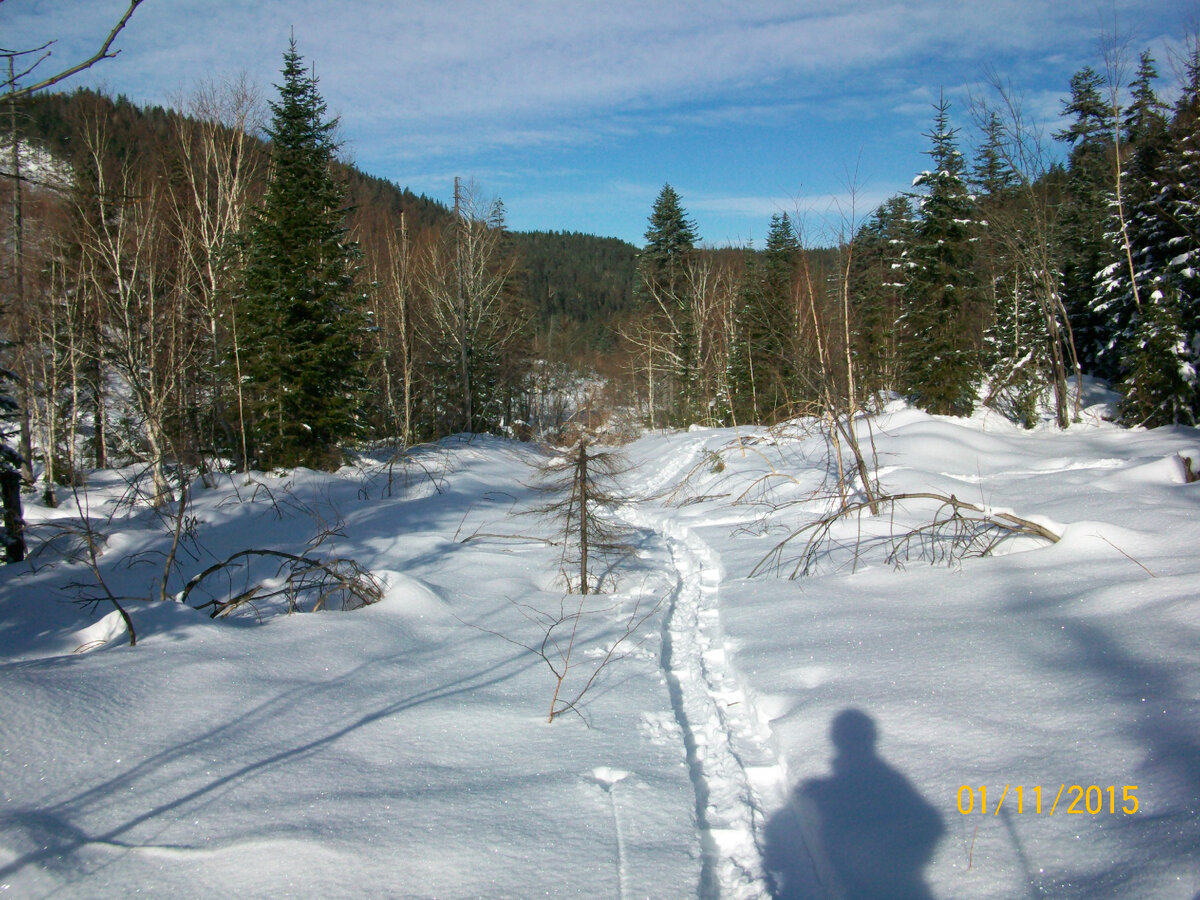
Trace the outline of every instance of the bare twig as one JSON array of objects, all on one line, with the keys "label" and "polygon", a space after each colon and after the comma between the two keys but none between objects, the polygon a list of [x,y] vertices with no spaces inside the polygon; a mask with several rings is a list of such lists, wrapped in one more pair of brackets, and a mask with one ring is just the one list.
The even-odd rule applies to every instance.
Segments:
[{"label": "bare twig", "polygon": [[1157,577],[1155,573],[1139,561],[1116,545],[1112,541],[1096,532],[1096,536],[1119,552],[1123,556],[1140,567],[1152,578]]},{"label": "bare twig", "polygon": [[130,635],[130,647],[135,646],[137,642],[137,635],[131,618],[120,600],[129,598],[119,598],[111,591],[102,574],[98,561],[103,543],[103,538],[97,535],[92,525],[86,502],[86,494],[81,500],[78,485],[72,484],[77,509],[80,514],[81,529],[86,548],[86,561],[97,584],[104,594],[101,598],[86,598],[80,602],[87,604],[95,604],[107,599],[118,612]]},{"label": "bare twig", "polygon": [[512,606],[542,633],[538,644],[526,643],[507,634],[458,619],[467,626],[502,639],[539,657],[551,671],[554,683],[548,718],[550,723],[565,712],[575,712],[586,724],[590,724],[580,708],[580,704],[605,669],[626,655],[618,652],[659,608],[664,600],[660,597],[649,610],[643,609],[640,597],[635,603],[633,610],[625,619],[620,634],[592,664],[582,682],[572,680],[568,686],[569,675],[580,665],[573,661],[579,653],[582,639],[579,629],[584,617],[614,611],[615,605],[594,609],[587,609],[588,597],[580,594],[578,603],[568,607],[565,595],[560,601],[558,612],[549,612],[509,599]]},{"label": "bare twig", "polygon": [[88,68],[105,59],[115,58],[121,52],[110,50],[118,34],[122,31],[137,8],[145,0],[130,0],[130,4],[123,15],[110,32],[98,51],[87,59],[63,70],[35,84],[19,89],[15,87],[16,80],[30,73],[51,54],[47,51],[53,42],[48,42],[40,47],[22,51],[8,51],[0,55],[25,55],[41,53],[38,59],[22,73],[7,81],[5,86],[9,88],[5,98],[11,101],[15,100],[56,84]]}]

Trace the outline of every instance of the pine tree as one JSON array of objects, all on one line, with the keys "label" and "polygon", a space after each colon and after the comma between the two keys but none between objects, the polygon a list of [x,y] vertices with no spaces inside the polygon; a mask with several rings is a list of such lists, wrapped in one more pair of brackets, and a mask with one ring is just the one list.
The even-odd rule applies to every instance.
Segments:
[{"label": "pine tree", "polygon": [[673,362],[671,366],[674,383],[674,403],[673,418],[676,424],[685,424],[694,416],[698,393],[695,383],[697,372],[695,323],[688,281],[689,267],[694,258],[697,235],[695,224],[687,217],[678,194],[667,183],[660,192],[654,204],[645,236],[646,244],[638,259],[638,292],[665,320],[662,324],[670,337]]},{"label": "pine tree", "polygon": [[1172,287],[1163,287],[1150,292],[1133,325],[1133,338],[1123,359],[1125,396],[1119,408],[1124,424],[1152,427],[1175,424],[1193,425],[1196,419],[1197,366],[1181,322],[1177,293]]},{"label": "pine tree", "polygon": [[1114,148],[1113,110],[1102,96],[1103,79],[1090,67],[1084,67],[1071,78],[1071,99],[1064,104],[1063,115],[1070,118],[1069,126],[1055,133],[1054,138],[1070,145],[1067,187],[1061,226],[1062,300],[1074,330],[1076,346],[1083,369],[1104,377],[1116,377],[1116,368],[1102,361],[1103,349],[1109,341],[1103,318],[1096,315],[1092,304],[1095,274],[1101,269],[1108,244],[1105,235]]},{"label": "pine tree", "polygon": [[758,403],[755,364],[757,357],[753,344],[753,340],[758,312],[762,305],[763,278],[761,255],[748,247],[744,252],[745,262],[738,288],[738,295],[734,312],[729,352],[727,356],[726,380],[729,386],[731,419],[735,424],[761,422],[763,418]]},{"label": "pine tree", "polygon": [[1073,76],[1070,83],[1071,99],[1064,104],[1063,116],[1073,119],[1068,126],[1054,134],[1054,138],[1070,145],[1070,168],[1075,169],[1088,168],[1091,159],[1099,157],[1102,162],[1111,145],[1112,125],[1112,110],[1102,96],[1103,79],[1092,67],[1086,66]]},{"label": "pine tree", "polygon": [[1106,242],[1098,256],[1095,293],[1090,306],[1093,321],[1097,322],[1102,339],[1094,349],[1100,372],[1115,380],[1124,377],[1123,359],[1129,357],[1132,344],[1139,339],[1139,306],[1148,301],[1154,285],[1160,281],[1165,260],[1148,235],[1158,229],[1157,211],[1147,204],[1155,192],[1154,181],[1166,139],[1166,123],[1152,88],[1153,60],[1143,52],[1138,77],[1131,92],[1134,102],[1124,116],[1120,202],[1111,189],[1104,192],[1109,205],[1104,220]]},{"label": "pine tree", "polygon": [[1161,166],[1160,191],[1155,203],[1163,211],[1158,221],[1170,223],[1172,227],[1155,236],[1167,249],[1167,277],[1175,294],[1185,354],[1182,373],[1191,386],[1191,407],[1194,420],[1200,421],[1200,380],[1196,377],[1200,369],[1200,45],[1195,45],[1188,64],[1186,84],[1172,116],[1170,149]]},{"label": "pine tree", "polygon": [[639,290],[643,292],[656,288],[661,288],[672,294],[680,292],[686,277],[686,265],[693,253],[698,239],[695,223],[687,216],[678,194],[670,184],[665,184],[654,203],[645,235],[646,244],[638,257]]},{"label": "pine tree", "polygon": [[1008,199],[1009,194],[1019,181],[1018,177],[1005,157],[1005,141],[1004,126],[999,114],[993,110],[983,124],[984,139],[977,152],[972,173],[973,186],[981,194],[995,203]]},{"label": "pine tree", "polygon": [[305,465],[326,466],[337,463],[337,444],[355,433],[365,366],[359,343],[365,324],[363,301],[355,286],[357,247],[347,240],[343,190],[332,172],[337,121],[325,119],[326,106],[317,89],[317,78],[305,70],[293,39],[285,53],[278,101],[271,103],[269,184],[262,204],[255,212],[245,242],[245,262],[236,308],[235,368],[241,383],[253,456],[261,467]]},{"label": "pine tree", "polygon": [[772,216],[759,273],[760,283],[745,292],[744,318],[746,347],[759,421],[769,422],[787,414],[789,404],[796,398],[796,327],[793,299],[801,252],[799,239],[787,213]]},{"label": "pine tree", "polygon": [[1138,193],[1140,198],[1134,223],[1134,261],[1139,303],[1134,307],[1130,300],[1132,280],[1118,268],[1109,272],[1100,296],[1121,325],[1117,344],[1125,399],[1121,412],[1127,424],[1157,425],[1196,422],[1200,415],[1200,282],[1200,51],[1197,47],[1189,63],[1185,85],[1163,139],[1154,129],[1145,129],[1143,143],[1151,145]]},{"label": "pine tree", "polygon": [[1049,341],[1045,311],[1037,299],[1027,256],[1019,251],[1020,235],[1028,233],[1028,213],[1016,192],[1020,179],[1006,158],[1003,122],[995,112],[984,123],[984,139],[977,152],[972,174],[982,229],[976,246],[977,268],[992,318],[983,336],[982,363],[989,385],[985,404],[1029,428],[1036,423],[1038,401],[1050,377]]},{"label": "pine tree", "polygon": [[977,229],[973,200],[963,180],[964,163],[956,141],[957,129],[949,127],[948,102],[942,99],[937,106],[933,131],[928,134],[934,168],[919,175],[913,184],[925,188],[913,237],[910,272],[905,291],[903,363],[906,389],[922,408],[939,415],[969,415],[974,407],[977,382],[980,374],[979,357],[982,295],[974,275],[972,241]]},{"label": "pine tree", "polygon": [[1033,427],[1036,423],[1038,402],[1050,380],[1049,338],[1045,312],[1034,296],[1034,288],[1019,265],[1013,265],[996,282],[993,319],[984,336],[983,361],[988,380],[987,405],[1026,427]]},{"label": "pine tree", "polygon": [[858,314],[854,343],[857,369],[862,387],[867,393],[897,390],[899,386],[899,353],[898,338],[910,263],[909,257],[914,223],[913,208],[909,196],[897,195],[884,202],[859,230],[855,238],[855,252],[850,275],[854,308]]},{"label": "pine tree", "polygon": [[1165,134],[1168,110],[1155,91],[1154,84],[1159,76],[1151,53],[1147,50],[1140,55],[1138,71],[1130,87],[1130,102],[1123,119],[1124,141],[1132,146],[1144,148],[1156,142],[1161,145],[1161,139]]}]

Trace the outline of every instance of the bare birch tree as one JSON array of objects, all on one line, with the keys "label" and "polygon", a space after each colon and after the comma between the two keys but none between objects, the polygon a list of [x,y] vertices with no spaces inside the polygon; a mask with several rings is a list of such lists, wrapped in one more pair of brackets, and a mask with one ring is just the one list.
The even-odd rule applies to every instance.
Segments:
[{"label": "bare birch tree", "polygon": [[1016,180],[1015,190],[1019,199],[1007,215],[999,211],[989,218],[989,232],[1017,267],[1017,278],[1028,286],[1045,324],[1046,345],[1038,350],[1046,359],[1054,391],[1056,422],[1064,429],[1079,415],[1080,395],[1077,389],[1073,402],[1069,392],[1068,377],[1074,375],[1078,382],[1081,372],[1072,330],[1062,296],[1059,263],[1054,254],[1057,226],[1057,206],[1047,194],[1042,181],[1051,169],[1041,135],[1026,118],[1020,97],[993,71],[988,82],[999,100],[991,104],[983,97],[972,98],[973,114],[981,127],[994,117],[1000,125],[1003,138],[996,149]]},{"label": "bare birch tree", "polygon": [[95,209],[81,212],[81,251],[87,280],[82,287],[92,295],[101,313],[101,346],[106,361],[116,369],[130,394],[148,446],[153,484],[152,502],[157,506],[172,498],[166,467],[172,444],[167,420],[179,413],[181,388],[192,372],[196,336],[187,326],[186,295],[179,277],[178,242],[168,228],[167,203],[160,179],[150,162],[125,160],[115,167],[108,157],[103,123],[91,121],[84,137],[95,181]]},{"label": "bare birch tree", "polygon": [[[239,435],[226,435],[230,444],[240,444],[243,470],[247,464],[246,430],[237,360],[241,359],[236,316],[228,294],[230,275],[237,267],[236,236],[243,230],[250,206],[252,188],[262,174],[264,159],[251,135],[261,129],[263,117],[261,98],[244,76],[221,84],[201,83],[180,105],[189,115],[175,118],[172,138],[173,152],[178,158],[180,177],[171,194],[171,213],[180,242],[189,292],[193,293],[197,317],[208,342],[204,354],[209,364],[199,369],[186,388],[197,396],[191,405],[212,404],[211,426],[224,425],[230,418],[226,410],[226,385],[232,383]],[[221,378],[218,368],[230,349],[236,366],[232,378]]]},{"label": "bare birch tree", "polygon": [[456,180],[455,211],[449,225],[427,254],[420,281],[430,299],[424,335],[453,375],[452,404],[457,407],[456,427],[469,433],[489,424],[487,405],[496,387],[498,357],[516,338],[521,323],[510,308],[509,284],[514,270],[514,260],[504,252],[501,207],[497,202],[484,205],[475,186],[461,190]]}]

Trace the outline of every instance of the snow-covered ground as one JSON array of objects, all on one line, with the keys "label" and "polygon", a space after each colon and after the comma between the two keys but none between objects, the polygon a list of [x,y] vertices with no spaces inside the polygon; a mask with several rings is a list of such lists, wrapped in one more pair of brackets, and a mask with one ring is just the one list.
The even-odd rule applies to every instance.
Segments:
[{"label": "snow-covered ground", "polygon": [[[546,722],[556,681],[535,648],[544,636],[534,615],[564,609],[552,523],[517,514],[542,500],[528,486],[537,449],[490,438],[445,441],[392,470],[367,462],[334,474],[233,477],[194,490],[190,524],[169,589],[243,548],[302,551],[322,530],[330,535],[313,553],[356,559],[386,586],[382,602],[357,610],[283,615],[274,602],[218,622],[173,602],[126,601],[140,636],[133,649],[106,600],[90,612],[69,599],[102,594],[86,563],[47,564],[80,540],[66,529],[76,501],[26,511],[37,535],[55,540],[39,558],[0,570],[0,897],[481,897],[1076,898],[1147,897],[1195,900],[1200,894],[1200,486],[1186,483],[1180,453],[1200,463],[1200,433],[1191,429],[1123,431],[1094,418],[1067,431],[1024,432],[992,416],[945,420],[897,406],[873,422],[874,462],[886,492],[942,492],[990,511],[1030,518],[1063,536],[1056,545],[1021,537],[988,556],[934,566],[912,559],[896,571],[877,536],[927,522],[937,504],[924,501],[835,524],[810,576],[788,581],[777,566],[748,577],[786,535],[833,508],[829,446],[816,428],[705,430],[647,436],[625,449],[633,465],[621,484],[631,501],[613,514],[637,552],[618,567],[616,588],[587,600],[561,696],[573,697],[631,622],[652,613],[582,697],[580,711]],[[123,473],[100,473],[88,485],[87,508],[105,542],[99,570],[116,596],[155,594],[170,523],[123,503]],[[244,589],[245,575],[209,578],[191,600]],[[791,572],[804,536],[785,546],[778,561]],[[277,560],[255,559],[255,581],[273,574]]]}]

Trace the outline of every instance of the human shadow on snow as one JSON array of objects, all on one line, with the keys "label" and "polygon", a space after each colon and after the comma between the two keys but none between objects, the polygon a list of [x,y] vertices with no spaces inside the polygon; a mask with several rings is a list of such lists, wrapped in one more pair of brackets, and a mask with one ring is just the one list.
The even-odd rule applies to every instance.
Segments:
[{"label": "human shadow on snow", "polygon": [[830,776],[803,782],[794,789],[788,803],[769,820],[765,833],[764,860],[776,900],[808,900],[831,897],[849,900],[933,900],[923,872],[945,830],[943,819],[902,774],[881,758],[876,751],[877,729],[872,717],[857,709],[845,709],[834,718],[830,731],[835,753]]}]

